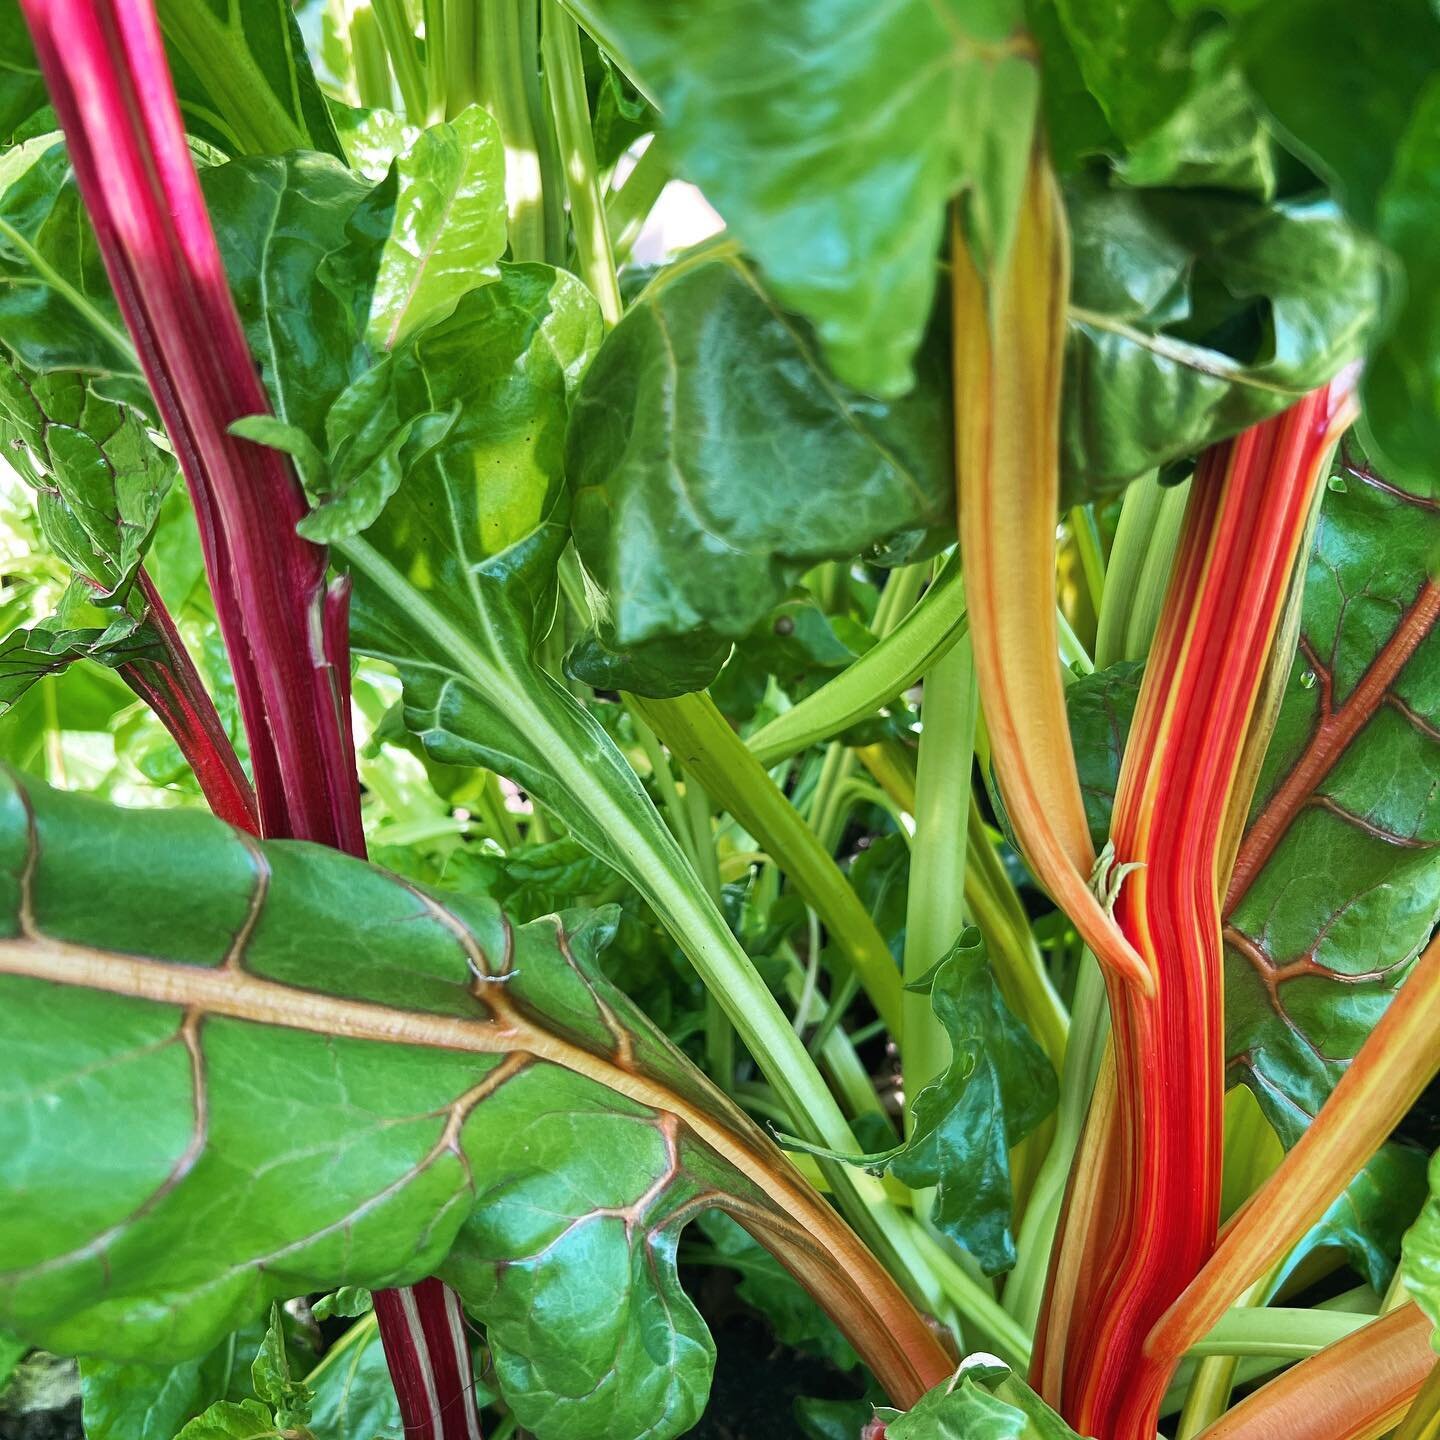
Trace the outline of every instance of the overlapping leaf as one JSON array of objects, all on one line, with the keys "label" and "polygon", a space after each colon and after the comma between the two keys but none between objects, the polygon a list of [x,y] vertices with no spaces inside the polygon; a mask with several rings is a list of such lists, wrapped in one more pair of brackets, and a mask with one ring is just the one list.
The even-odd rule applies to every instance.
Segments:
[{"label": "overlapping leaf", "polygon": [[580,389],[569,435],[569,476],[575,492],[574,530],[582,560],[604,594],[601,638],[623,648],[683,636],[696,654],[751,632],[806,568],[822,559],[846,558],[890,538],[946,523],[953,502],[948,375],[943,336],[936,334],[918,360],[920,380],[908,397],[892,403],[876,402],[836,382],[816,352],[807,325],[781,310],[758,272],[727,245],[700,251],[658,275],[606,342]]},{"label": "overlapping leaf", "polygon": [[295,149],[311,149],[339,156],[343,153],[324,97],[312,72],[296,17],[288,0],[158,0],[157,7],[167,45],[167,52],[188,132],[202,137],[229,155],[280,154]]},{"label": "overlapping leaf", "polygon": [[[708,1386],[711,1341],[674,1277],[674,1237],[693,1213],[715,1203],[764,1212],[763,1173],[780,1158],[599,975],[593,963],[609,921],[575,914],[513,929],[491,901],[429,893],[328,850],[281,842],[261,846],[195,813],[125,812],[6,778],[0,804],[0,949],[7,1165],[0,1197],[0,1322],[44,1344],[151,1364],[204,1353],[273,1294],[400,1282],[439,1268],[486,1323],[503,1390],[523,1425],[543,1436],[676,1435],[694,1422]],[[721,1152],[747,1157],[748,1179]]]},{"label": "overlapping leaf", "polygon": [[824,5],[775,6],[762,0],[690,1],[657,7],[642,0],[584,0],[574,7],[586,26],[658,102],[665,142],[683,176],[697,183],[765,268],[782,303],[812,320],[834,371],[848,384],[881,396],[905,391],[931,310],[946,201],[966,190],[975,241],[986,258],[1007,248],[1038,97],[1038,80],[1018,0],[976,6],[963,0],[901,0],[877,9],[866,0],[830,0]]},{"label": "overlapping leaf", "polygon": [[974,1354],[965,1360],[952,1381],[929,1392],[917,1405],[903,1414],[881,1410],[877,1416],[885,1421],[882,1440],[1080,1440],[1072,1430],[1017,1376],[992,1356]]},{"label": "overlapping leaf", "polygon": [[1112,493],[1127,480],[1278,413],[1361,354],[1381,316],[1381,273],[1379,253],[1324,199],[1267,203],[1247,197],[1175,190],[1132,190],[1081,177],[1066,189],[1074,256],[1062,419],[1062,466],[1072,496]]}]

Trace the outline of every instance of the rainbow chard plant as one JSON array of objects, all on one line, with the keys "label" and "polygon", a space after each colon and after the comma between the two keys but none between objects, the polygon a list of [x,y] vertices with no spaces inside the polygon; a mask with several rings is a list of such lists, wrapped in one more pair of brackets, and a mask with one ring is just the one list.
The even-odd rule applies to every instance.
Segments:
[{"label": "rainbow chard plant", "polygon": [[629,0],[0,0],[0,1195],[0,1434],[119,1440],[659,1440],[682,1435],[825,1440],[1419,1440],[1439,1434],[1440,1004],[1440,275],[1440,21],[1426,0],[1341,12],[1312,0],[720,3]]}]

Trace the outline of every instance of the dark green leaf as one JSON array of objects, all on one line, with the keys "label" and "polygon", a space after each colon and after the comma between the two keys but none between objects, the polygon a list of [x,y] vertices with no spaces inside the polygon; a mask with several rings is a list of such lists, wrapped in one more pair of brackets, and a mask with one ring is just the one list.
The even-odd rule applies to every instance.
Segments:
[{"label": "dark green leaf", "polygon": [[300,30],[289,0],[158,0],[157,8],[187,129],[232,156],[276,154],[304,149],[343,154],[329,111],[309,64]]},{"label": "dark green leaf", "polygon": [[0,715],[8,711],[34,683],[46,675],[54,675],[81,658],[112,667],[140,660],[160,658],[163,652],[153,632],[126,614],[104,628],[62,629],[40,625],[12,632],[0,642]]},{"label": "dark green leaf", "polygon": [[[4,0],[0,5],[0,145],[9,146],[17,139],[17,131],[26,130],[49,109],[48,96],[17,0]],[[44,129],[56,128],[52,117]]]},{"label": "dark green leaf", "polygon": [[361,1287],[347,1286],[320,1298],[312,1307],[312,1314],[317,1321],[333,1317],[355,1318],[373,1312],[373,1301],[370,1291]]},{"label": "dark green leaf", "polygon": [[1366,408],[1378,444],[1391,467],[1426,474],[1440,445],[1440,307],[1435,247],[1431,241],[1440,218],[1436,155],[1440,121],[1440,20],[1429,0],[1401,0],[1357,11],[1339,9],[1320,0],[1274,0],[1233,17],[1247,76],[1275,119],[1284,142],[1333,185],[1350,215],[1392,249],[1406,268],[1406,283],[1389,334],[1364,377]]},{"label": "dark green leaf", "polygon": [[[23,1098],[0,1114],[7,1159],[0,1208],[8,1246],[0,1318],[17,1332],[58,1346],[152,1363],[207,1351],[264,1298],[328,1287],[397,1284],[439,1270],[486,1326],[501,1388],[524,1427],[550,1437],[675,1436],[696,1420],[708,1385],[712,1343],[674,1275],[677,1231],[701,1209],[737,1194],[752,1217],[771,1205],[762,1186],[776,1152],[598,972],[610,920],[573,914],[514,928],[490,900],[431,893],[333,851],[281,841],[261,845],[196,812],[123,811],[7,778],[0,804],[0,1045],[8,1091]],[[274,1343],[255,1365],[257,1390],[283,1403],[290,1394]],[[264,1408],[243,1406],[202,1417],[204,1435]],[[105,1138],[125,1132],[123,1165]],[[103,1069],[104,1087],[81,1083]]]},{"label": "dark green leaf", "polygon": [[837,376],[860,389],[889,397],[905,391],[931,310],[947,200],[964,189],[977,250],[987,262],[1008,248],[1038,97],[1038,77],[1024,35],[1020,0],[901,0],[878,10],[867,0],[828,0],[824,5],[781,5],[749,0],[718,7],[696,0],[656,7],[647,0],[584,0],[575,7],[584,24],[659,104],[665,142],[681,173],[699,186],[765,268],[782,304],[810,318]]},{"label": "dark green leaf", "polygon": [[804,324],[780,310],[755,270],[726,245],[697,252],[658,275],[605,343],[581,386],[569,437],[570,479],[576,493],[574,527],[581,558],[608,598],[608,622],[622,647],[664,636],[743,637],[761,621],[805,569],[821,559],[848,558],[897,533],[946,522],[953,503],[948,365],[940,332],[920,357],[921,381],[912,394],[892,404],[873,401],[841,386],[823,367]]},{"label": "dark green leaf", "polygon": [[1244,197],[1172,190],[1138,191],[1081,179],[1066,190],[1074,245],[1072,295],[1062,423],[1062,463],[1071,496],[1114,493],[1124,482],[1170,460],[1185,457],[1289,406],[1361,354],[1380,318],[1381,270],[1377,249],[1344,221],[1333,203],[1321,200],[1264,203]]}]

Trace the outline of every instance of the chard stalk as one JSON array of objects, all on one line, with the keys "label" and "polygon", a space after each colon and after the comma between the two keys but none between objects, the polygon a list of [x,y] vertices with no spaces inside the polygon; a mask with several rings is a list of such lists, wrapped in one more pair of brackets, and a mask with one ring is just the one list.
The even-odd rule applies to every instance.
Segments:
[{"label": "chard stalk", "polygon": [[[152,0],[22,0],[25,16],[116,297],[192,496],[206,566],[250,744],[262,834],[325,843],[363,858],[365,847],[349,717],[348,582],[326,588],[327,552],[296,533],[307,503],[289,461],[278,452],[231,435],[233,422],[269,409],[233,303],[187,143]],[[438,1285],[376,1295],[377,1312],[408,1434],[440,1440],[479,1440],[463,1323],[455,1297]]]},{"label": "chard stalk", "polygon": [[960,540],[976,666],[996,778],[1029,867],[1109,969],[1142,992],[1154,990],[1153,972],[1100,905],[1087,880],[1095,862],[1072,749],[1057,654],[1061,648],[1055,600],[1055,518],[1058,507],[1059,404],[1069,270],[1068,237],[1058,191],[1046,156],[1038,146],[1032,156],[1011,250],[987,280],[967,251],[957,211],[952,243],[957,446]]},{"label": "chard stalk", "polygon": [[1093,1154],[1108,1176],[1106,1205],[1087,1234],[1068,1229],[1061,1250],[1083,1244],[1091,1259],[1069,1301],[1074,1323],[1063,1338],[1052,1306],[1044,1350],[1050,1387],[1057,1379],[1056,1347],[1067,1350],[1058,1370],[1062,1408],[1076,1428],[1120,1440],[1149,1440],[1179,1350],[1146,1348],[1146,1334],[1214,1248],[1219,1216],[1224,1095],[1219,868],[1226,859],[1227,824],[1255,738],[1251,727],[1317,488],[1351,403],[1349,377],[1313,393],[1286,412],[1205,453],[1195,476],[1182,541],[1122,766],[1112,827],[1117,860],[1136,867],[1113,902],[1117,920],[1158,981],[1152,996],[1107,975],[1114,1028],[1114,1121],[1097,1137]]}]

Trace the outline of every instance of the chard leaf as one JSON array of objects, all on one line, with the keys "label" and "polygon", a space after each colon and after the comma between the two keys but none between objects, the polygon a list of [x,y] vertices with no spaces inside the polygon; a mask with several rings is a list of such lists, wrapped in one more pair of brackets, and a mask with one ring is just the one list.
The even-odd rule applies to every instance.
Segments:
[{"label": "chard leaf", "polygon": [[977,1354],[966,1358],[953,1380],[930,1391],[917,1405],[903,1414],[881,1410],[877,1415],[885,1420],[884,1440],[1081,1440],[1010,1368],[991,1356]]},{"label": "chard leaf", "polygon": [[237,1402],[217,1402],[183,1427],[173,1440],[271,1440],[278,1432],[275,1418],[266,1406],[252,1398]]},{"label": "chard leaf", "polygon": [[1062,416],[1062,464],[1071,497],[1113,493],[1131,478],[1211,444],[1286,408],[1360,355],[1379,319],[1382,273],[1377,250],[1325,200],[1262,202],[1239,196],[1125,189],[1082,178],[1070,184],[1066,199],[1075,243]]},{"label": "chard leaf", "polygon": [[[951,1060],[943,1075],[922,1090],[912,1103],[912,1124],[905,1143],[889,1152],[859,1157],[834,1156],[879,1174],[887,1172],[914,1190],[935,1189],[931,1221],[940,1231],[971,1252],[987,1275],[999,1274],[1015,1264],[1009,1152],[1055,1108],[1059,1092],[1054,1071],[1025,1026],[1005,1005],[987,958],[980,932],[973,927],[962,933],[947,956],[910,989],[930,992],[933,1008],[951,1043]],[[825,1154],[820,1148],[789,1140],[799,1148]]]},{"label": "chard leaf", "polygon": [[1419,1216],[1404,1238],[1401,1272],[1405,1288],[1435,1327],[1431,1342],[1440,1352],[1440,1152],[1431,1158],[1429,1169],[1429,1196]]},{"label": "chard leaf", "polygon": [[303,1426],[309,1417],[313,1395],[306,1385],[291,1376],[280,1304],[272,1302],[269,1322],[250,1370],[255,1396],[274,1410],[278,1427],[285,1431]]},{"label": "chard leaf", "polygon": [[404,1427],[377,1325],[372,1322],[357,1325],[335,1344],[306,1382],[315,1391],[309,1425],[312,1433],[324,1440],[403,1440]]},{"label": "chard leaf", "polygon": [[15,143],[20,131],[34,132],[32,126],[42,122],[45,129],[53,129],[55,124],[47,93],[17,0],[5,0],[0,6],[0,143],[7,147]]},{"label": "chard leaf", "polygon": [[[827,1262],[811,1250],[837,1222],[754,1125],[717,1093],[596,967],[614,919],[574,912],[514,927],[490,900],[432,892],[327,849],[293,842],[257,842],[195,811],[125,811],[6,776],[0,788],[0,1061],[11,1103],[0,1115],[7,1161],[0,1185],[7,1268],[0,1278],[0,1323],[39,1344],[152,1363],[205,1353],[268,1298],[340,1285],[395,1285],[438,1272],[486,1326],[502,1392],[522,1425],[547,1440],[678,1435],[696,1421],[708,1386],[714,1347],[674,1273],[676,1236],[701,1209],[719,1205],[765,1236],[802,1226],[814,1282]],[[289,1392],[273,1343],[255,1366],[257,1390],[282,1402]],[[105,1140],[125,1133],[123,1154]]]},{"label": "chard leaf", "polygon": [[123,328],[105,270],[70,170],[67,152],[57,136],[40,136],[0,156],[0,339],[25,367],[38,372],[75,371],[107,382],[107,393],[126,396],[147,412],[151,406],[136,356]]},{"label": "chard leaf", "polygon": [[623,649],[659,639],[696,636],[697,651],[749,634],[808,567],[821,560],[848,557],[899,534],[947,523],[953,505],[948,370],[943,335],[937,333],[919,358],[920,382],[911,395],[892,403],[873,401],[835,381],[816,352],[807,325],[782,310],[755,269],[727,245],[699,251],[657,276],[602,346],[579,390],[568,443],[577,549],[607,602],[601,638]]},{"label": "chard leaf", "polygon": [[0,642],[0,715],[8,711],[38,679],[62,671],[77,660],[88,660],[112,668],[140,661],[160,658],[163,652],[152,631],[124,613],[104,627],[65,628],[44,622],[14,631]]},{"label": "chard leaf", "polygon": [[1354,221],[1372,231],[1403,262],[1405,283],[1392,306],[1391,326],[1362,380],[1367,418],[1388,467],[1426,475],[1440,446],[1440,270],[1432,240],[1440,217],[1436,138],[1440,131],[1440,18],[1427,0],[1401,0],[1356,12],[1339,10],[1318,0],[1279,0],[1259,7],[1242,6],[1231,0],[1232,22],[1248,80],[1273,115],[1283,142],[1331,183]]},{"label": "chard leaf", "polygon": [[300,29],[289,0],[156,0],[176,88],[189,133],[199,135],[228,155],[278,154],[303,148],[343,156],[326,101],[310,67]]},{"label": "chard leaf", "polygon": [[[1387,1006],[1440,917],[1440,812],[1433,780],[1440,743],[1440,644],[1433,630],[1440,611],[1440,585],[1428,576],[1440,539],[1440,486],[1379,475],[1351,434],[1336,460],[1308,564],[1300,639],[1225,903],[1227,1045],[1230,1080],[1249,1084],[1270,1124],[1288,1147],[1302,1134]],[[1108,803],[1138,684],[1133,666],[1079,679],[1067,694],[1077,716],[1078,758],[1095,834],[1108,832]],[[1371,1264],[1363,1244],[1355,1251],[1358,1266]]]},{"label": "chard leaf", "polygon": [[973,239],[984,264],[1007,250],[1039,95],[1020,0],[899,0],[878,10],[866,0],[828,0],[827,4],[777,6],[762,0],[735,0],[721,7],[698,0],[659,6],[640,0],[581,0],[573,7],[584,25],[658,103],[665,143],[681,174],[699,186],[765,268],[781,304],[808,317],[835,372],[845,383],[877,395],[896,396],[908,388],[933,301],[946,201],[966,191]]},{"label": "chard leaf", "polygon": [[495,266],[506,246],[506,208],[503,148],[499,128],[486,109],[471,105],[451,122],[427,128],[394,162],[398,183],[391,229],[380,256],[366,337],[376,350],[388,350],[426,325],[450,313],[461,296],[497,273]]}]

